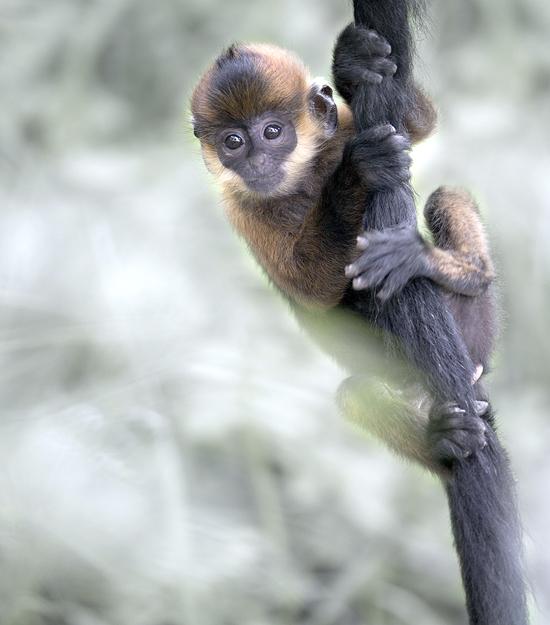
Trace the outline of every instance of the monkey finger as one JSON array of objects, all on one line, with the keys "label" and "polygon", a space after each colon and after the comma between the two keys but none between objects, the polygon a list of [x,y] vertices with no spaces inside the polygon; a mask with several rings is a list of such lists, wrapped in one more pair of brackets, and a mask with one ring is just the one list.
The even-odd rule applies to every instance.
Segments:
[{"label": "monkey finger", "polygon": [[[345,267],[345,275],[349,278],[356,277],[369,270],[373,271],[376,267],[382,263],[384,258],[392,253],[392,250],[378,245],[373,245],[371,242],[367,247],[365,252],[354,261]],[[389,271],[392,267],[391,263],[386,270]]]},{"label": "monkey finger", "polygon": [[374,279],[370,275],[362,274],[361,275],[353,279],[352,284],[353,288],[358,291],[362,290],[375,289],[383,278]]},{"label": "monkey finger", "polygon": [[353,285],[356,290],[361,290],[367,288],[375,289],[380,287],[391,277],[393,260],[388,262],[387,256],[376,262],[372,262],[361,272],[357,274],[353,281]]},{"label": "monkey finger", "polygon": [[481,417],[486,413],[489,407],[489,403],[486,401],[480,400],[478,400],[474,402],[475,412],[476,412],[476,416]]},{"label": "monkey finger", "polygon": [[482,441],[478,439],[477,434],[462,429],[446,430],[445,438],[452,440],[454,444],[460,447],[464,451],[471,451],[473,447],[474,449],[481,445]]},{"label": "monkey finger", "polygon": [[371,51],[383,56],[388,56],[392,50],[391,46],[384,37],[374,30],[370,29],[364,29],[360,28],[358,31],[362,39],[363,44]]},{"label": "monkey finger", "polygon": [[411,173],[410,168],[408,165],[397,170],[396,174],[396,178],[399,182],[404,183],[409,181],[411,177]]},{"label": "monkey finger", "polygon": [[413,277],[412,272],[408,270],[403,266],[391,272],[390,272],[385,280],[381,289],[377,293],[377,297],[380,301],[385,302],[398,294]]},{"label": "monkey finger", "polygon": [[381,300],[387,299],[399,291],[413,278],[423,273],[424,268],[425,244],[415,228],[410,226],[389,228],[379,231],[365,232],[357,238],[357,247],[363,252],[354,262],[351,271],[356,267],[363,270],[377,263],[384,263],[389,270],[388,274],[382,289],[378,294]]},{"label": "monkey finger", "polygon": [[370,69],[363,69],[360,82],[364,82],[374,84],[380,84],[383,80],[383,76],[381,73],[374,71]]},{"label": "monkey finger", "polygon": [[383,76],[372,69],[366,68],[364,64],[352,66],[345,69],[340,69],[339,74],[339,78],[346,83],[356,86],[365,83],[379,84],[383,81]]},{"label": "monkey finger", "polygon": [[356,239],[361,239],[367,241],[379,243],[384,242],[384,243],[394,241],[408,239],[412,236],[416,235],[416,230],[409,225],[399,225],[397,226],[387,227],[380,230],[366,230]]},{"label": "monkey finger", "polygon": [[385,141],[393,150],[400,151],[410,150],[412,146],[410,139],[400,134],[396,133],[386,137]]},{"label": "monkey finger", "polygon": [[365,250],[369,244],[369,240],[367,236],[363,235],[361,235],[356,238],[357,243],[357,248],[361,250]]},{"label": "monkey finger", "polygon": [[371,60],[369,64],[369,68],[379,74],[386,76],[392,76],[396,73],[397,69],[397,65],[390,59],[383,57],[379,57]]},{"label": "monkey finger", "polygon": [[468,432],[462,430],[448,431],[440,438],[437,433],[431,435],[432,447],[432,453],[441,460],[458,460],[470,457],[484,448],[487,443],[483,434]]},{"label": "monkey finger", "polygon": [[477,364],[476,368],[472,377],[472,384],[474,384],[480,379],[483,374],[484,369],[482,364]]},{"label": "monkey finger", "polygon": [[457,404],[451,401],[447,401],[437,406],[437,412],[438,416],[437,419],[439,420],[447,418],[451,415],[465,415],[466,411]]},{"label": "monkey finger", "polygon": [[482,434],[486,431],[486,424],[481,419],[468,417],[462,410],[462,412],[447,416],[443,419],[432,421],[432,426],[434,431],[441,432],[458,430],[462,430]]},{"label": "monkey finger", "polygon": [[433,457],[440,462],[446,462],[467,457],[464,451],[461,447],[452,441],[444,438],[442,438],[433,444],[431,451]]},{"label": "monkey finger", "polygon": [[371,261],[366,261],[361,268],[353,273],[348,271],[347,277],[353,277],[353,286],[355,290],[375,289],[381,286],[388,275],[392,268],[392,262],[387,262],[387,257],[380,257]]},{"label": "monkey finger", "polygon": [[388,123],[378,125],[368,128],[357,135],[356,140],[360,142],[377,142],[382,141],[397,132],[394,126]]},{"label": "monkey finger", "polygon": [[350,265],[350,272],[362,270],[385,256],[393,255],[392,269],[396,268],[405,261],[418,254],[423,248],[422,241],[414,228],[406,227],[395,227],[379,230],[365,231],[357,237],[357,248],[364,252]]}]

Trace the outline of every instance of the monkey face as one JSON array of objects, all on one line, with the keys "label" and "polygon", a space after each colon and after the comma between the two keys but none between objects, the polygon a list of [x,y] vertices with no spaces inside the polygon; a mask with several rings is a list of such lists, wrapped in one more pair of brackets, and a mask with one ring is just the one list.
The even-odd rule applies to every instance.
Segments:
[{"label": "monkey face", "polygon": [[305,67],[299,59],[287,51],[266,44],[232,45],[220,56],[203,76],[194,91],[191,100],[192,122],[195,136],[200,139],[206,166],[228,190],[248,191],[265,196],[273,196],[291,192],[304,180],[320,147],[335,134],[337,125],[337,109],[332,96],[332,89],[326,84],[311,80]]},{"label": "monkey face", "polygon": [[297,145],[296,130],[288,114],[273,112],[267,112],[261,116],[225,127],[216,136],[216,148],[218,157],[223,166],[233,171],[240,176],[250,190],[257,193],[268,195],[276,192],[286,178],[285,164]]}]

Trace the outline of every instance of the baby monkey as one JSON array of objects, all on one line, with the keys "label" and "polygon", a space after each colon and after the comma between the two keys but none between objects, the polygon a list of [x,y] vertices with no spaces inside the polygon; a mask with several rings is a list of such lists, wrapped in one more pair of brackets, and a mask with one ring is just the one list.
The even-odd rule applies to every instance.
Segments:
[{"label": "baby monkey", "polygon": [[[415,86],[406,125],[410,139],[397,133],[389,123],[356,132],[349,105],[358,86],[367,83],[374,89],[383,80],[391,80],[397,69],[388,43],[377,32],[349,25],[339,37],[334,54],[333,70],[335,85],[345,102],[336,104],[330,85],[311,78],[303,63],[288,51],[265,44],[234,45],[217,58],[194,89],[191,104],[194,133],[199,138],[206,166],[221,183],[228,218],[276,287],[290,300],[301,319],[330,310],[349,308],[355,298],[364,297],[365,290],[376,290],[380,304],[399,293],[407,282],[421,276],[433,280],[445,293],[473,362],[478,365],[474,384],[487,366],[493,340],[494,313],[489,285],[494,277],[487,242],[475,203],[466,192],[442,187],[430,196],[424,212],[434,243],[423,240],[415,226],[364,232],[365,209],[370,193],[391,188],[409,179],[410,145],[425,138],[435,127],[436,113],[421,88]],[[463,411],[454,405],[432,407],[416,383],[394,391],[385,383],[370,394],[396,416],[385,425],[377,418],[374,404],[370,421],[369,406],[356,407],[351,398],[364,388],[372,389],[372,377],[353,377],[344,385],[343,402],[352,411],[361,410],[360,419],[395,450],[432,468],[458,457],[463,457],[483,446],[485,425],[481,419],[463,419]],[[426,438],[427,413],[431,411],[429,445]],[[479,401],[480,415],[488,409],[486,401]],[[348,366],[354,374],[367,374],[354,366]],[[330,351],[344,352],[335,345]],[[395,425],[403,417],[400,429]]]}]

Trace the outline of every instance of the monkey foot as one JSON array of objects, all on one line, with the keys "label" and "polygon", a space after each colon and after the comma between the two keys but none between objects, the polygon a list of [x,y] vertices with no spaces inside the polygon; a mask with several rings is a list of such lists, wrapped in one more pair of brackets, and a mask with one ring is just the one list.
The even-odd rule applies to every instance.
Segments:
[{"label": "monkey foot", "polygon": [[487,412],[489,405],[487,401],[476,401],[476,417],[468,416],[464,410],[454,403],[434,404],[430,413],[430,419],[428,427],[428,440],[432,455],[438,463],[447,464],[453,460],[467,458],[484,448],[487,444],[486,437],[487,425],[481,417]]}]

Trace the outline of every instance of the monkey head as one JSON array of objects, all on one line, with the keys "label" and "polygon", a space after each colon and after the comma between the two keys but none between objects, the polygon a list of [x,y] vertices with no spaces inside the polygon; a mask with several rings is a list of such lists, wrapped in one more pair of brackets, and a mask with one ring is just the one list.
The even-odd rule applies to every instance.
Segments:
[{"label": "monkey head", "polygon": [[337,125],[337,108],[332,96],[331,87],[318,81],[312,81],[307,70],[300,60],[287,51],[270,45],[255,44],[251,45],[233,45],[218,58],[202,77],[193,93],[191,101],[192,121],[195,134],[200,140],[205,162],[209,170],[226,186],[233,190],[265,196],[274,196],[289,193],[304,176],[320,146],[335,133]]}]

